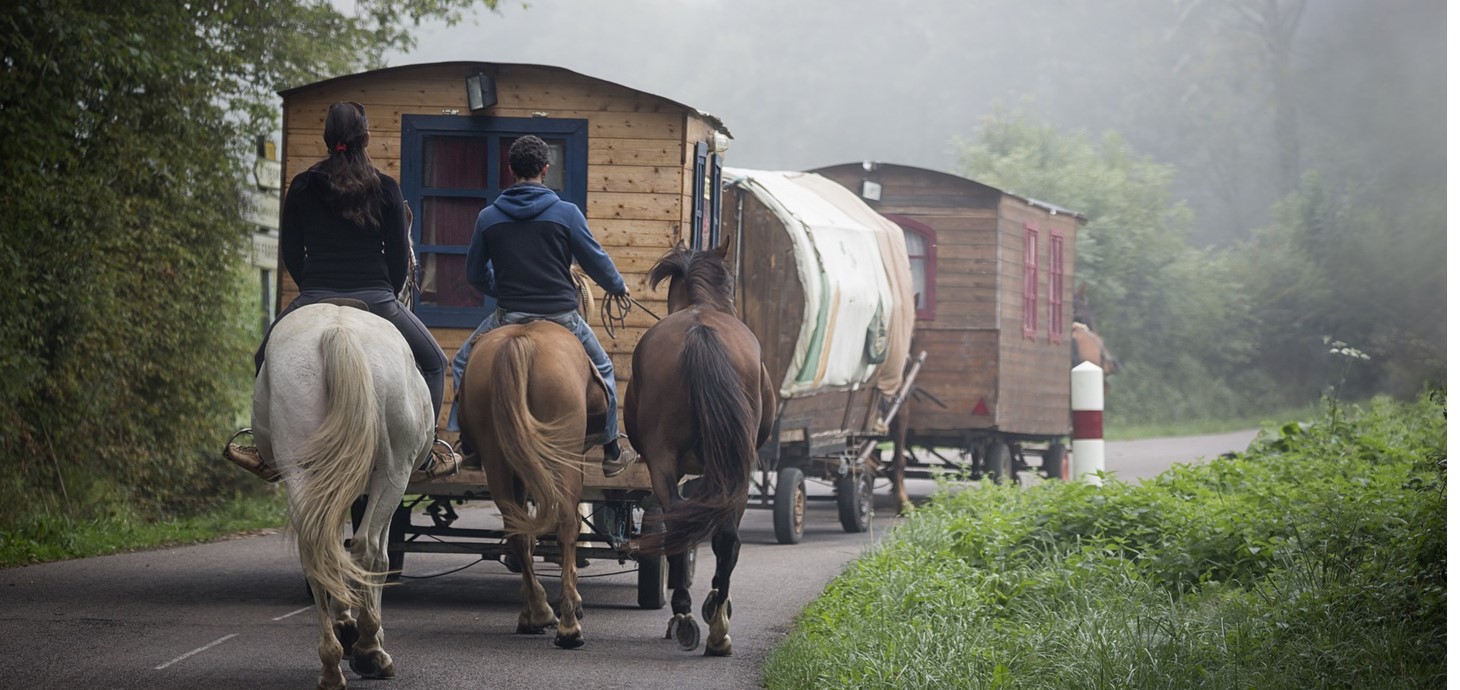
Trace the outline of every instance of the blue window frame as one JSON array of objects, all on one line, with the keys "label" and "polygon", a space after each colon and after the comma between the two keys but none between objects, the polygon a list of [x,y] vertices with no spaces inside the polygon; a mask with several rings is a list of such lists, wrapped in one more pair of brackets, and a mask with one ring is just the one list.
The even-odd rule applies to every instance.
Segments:
[{"label": "blue window frame", "polygon": [[465,259],[478,212],[516,181],[508,164],[508,151],[514,139],[531,133],[547,141],[552,157],[545,183],[561,197],[587,213],[587,120],[575,119],[517,118],[402,115],[401,172],[402,193],[414,212],[412,235],[420,267],[414,310],[426,326],[475,328],[487,314],[488,300],[465,281]]}]

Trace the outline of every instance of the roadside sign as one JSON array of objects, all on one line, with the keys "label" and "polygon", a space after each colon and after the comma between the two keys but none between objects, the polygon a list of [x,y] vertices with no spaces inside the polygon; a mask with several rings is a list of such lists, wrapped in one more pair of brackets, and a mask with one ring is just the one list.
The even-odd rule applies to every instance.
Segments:
[{"label": "roadside sign", "polygon": [[269,190],[281,190],[281,165],[279,161],[260,158],[255,161],[254,172],[255,182],[259,188]]},{"label": "roadside sign", "polygon": [[260,233],[254,233],[252,239],[251,254],[250,258],[253,265],[265,270],[276,270],[278,263],[278,238],[272,235]]},{"label": "roadside sign", "polygon": [[242,217],[247,222],[268,229],[275,230],[279,229],[280,201],[278,195],[249,189],[243,189]]}]

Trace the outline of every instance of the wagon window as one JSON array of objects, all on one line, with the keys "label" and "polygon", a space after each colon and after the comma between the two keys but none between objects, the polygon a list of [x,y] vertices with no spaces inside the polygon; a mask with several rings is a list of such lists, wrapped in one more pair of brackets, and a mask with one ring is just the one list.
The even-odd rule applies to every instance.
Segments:
[{"label": "wagon window", "polygon": [[586,211],[587,165],[587,124],[585,120],[402,115],[401,190],[415,212],[412,234],[420,267],[416,312],[427,326],[476,327],[494,304],[466,282],[465,258],[479,212],[503,190],[517,182],[508,162],[508,152],[514,139],[530,133],[543,138],[549,144],[550,166],[544,182],[564,199]]},{"label": "wagon window", "polygon": [[897,223],[903,230],[908,256],[916,307],[916,318],[922,320],[934,320],[936,316],[936,258],[937,250],[936,233],[931,227],[906,217],[888,214],[888,218]]},{"label": "wagon window", "polygon": [[1052,233],[1049,242],[1048,295],[1048,327],[1049,341],[1053,343],[1061,342],[1064,333],[1063,308],[1064,277],[1063,270],[1063,239],[1061,235]]},{"label": "wagon window", "polygon": [[1023,336],[1032,339],[1036,336],[1037,328],[1037,299],[1038,285],[1037,278],[1038,256],[1038,229],[1032,224],[1025,223],[1023,294]]}]

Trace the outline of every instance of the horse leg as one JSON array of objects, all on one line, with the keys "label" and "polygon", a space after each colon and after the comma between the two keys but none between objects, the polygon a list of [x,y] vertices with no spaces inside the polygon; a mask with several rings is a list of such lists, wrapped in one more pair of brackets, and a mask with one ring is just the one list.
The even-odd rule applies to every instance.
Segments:
[{"label": "horse leg", "polygon": [[716,557],[716,569],[712,584],[712,588],[703,605],[702,615],[709,627],[705,656],[730,656],[732,652],[731,638],[728,633],[732,607],[730,597],[730,576],[737,563],[741,543],[738,533],[738,526],[741,515],[737,515],[735,523],[724,524],[710,540]]},{"label": "horse leg", "polygon": [[383,628],[381,618],[381,593],[384,574],[389,565],[385,552],[389,525],[394,507],[379,500],[373,492],[365,517],[352,545],[352,558],[373,575],[365,582],[359,583],[362,604],[359,613],[357,640],[346,648],[351,651],[350,668],[364,678],[387,679],[395,676],[392,657],[383,649]]},{"label": "horse leg", "polygon": [[[318,654],[321,661],[321,669],[317,678],[317,690],[341,690],[346,687],[346,681],[340,667],[343,656],[344,648],[337,636],[340,627],[336,621],[335,610],[344,608],[328,596],[320,584],[311,580],[309,584],[314,598],[319,630]],[[350,620],[350,629],[353,630],[354,621]],[[348,610],[343,610],[344,615],[348,618]]]},{"label": "horse leg", "polygon": [[903,409],[894,417],[892,430],[894,445],[892,470],[891,474],[893,494],[895,498],[899,515],[906,515],[911,507],[911,502],[906,487],[906,476],[907,454],[910,450],[906,443],[906,437],[909,424],[907,410]]},{"label": "horse leg", "polygon": [[558,623],[557,619],[547,601],[545,590],[535,575],[533,556],[534,536],[515,535],[509,538],[509,543],[522,568],[522,593],[524,600],[523,608],[519,615],[517,634],[541,634],[549,627]]},{"label": "horse leg", "polygon": [[[669,570],[668,579],[673,592],[670,600],[672,615],[667,627],[665,639],[677,639],[682,650],[691,651],[698,647],[700,632],[692,614],[692,598],[688,590],[688,556],[684,552],[667,556]],[[667,513],[671,507],[683,501],[674,472],[658,468],[649,458],[675,457],[662,447],[652,446],[646,443],[644,458],[650,467],[652,487],[655,495]]]},{"label": "horse leg", "polygon": [[561,587],[558,609],[558,625],[554,645],[564,649],[574,649],[583,646],[581,620],[583,616],[582,600],[577,587],[577,568],[576,545],[580,529],[577,511],[577,500],[563,506],[558,525],[557,535],[561,556]]}]

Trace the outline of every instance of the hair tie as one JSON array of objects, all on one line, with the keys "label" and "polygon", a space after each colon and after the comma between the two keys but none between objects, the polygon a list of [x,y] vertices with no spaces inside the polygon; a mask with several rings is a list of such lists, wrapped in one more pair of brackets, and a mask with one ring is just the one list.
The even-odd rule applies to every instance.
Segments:
[{"label": "hair tie", "polygon": [[345,142],[338,142],[334,147],[335,152],[343,152],[347,151],[348,147]]}]

